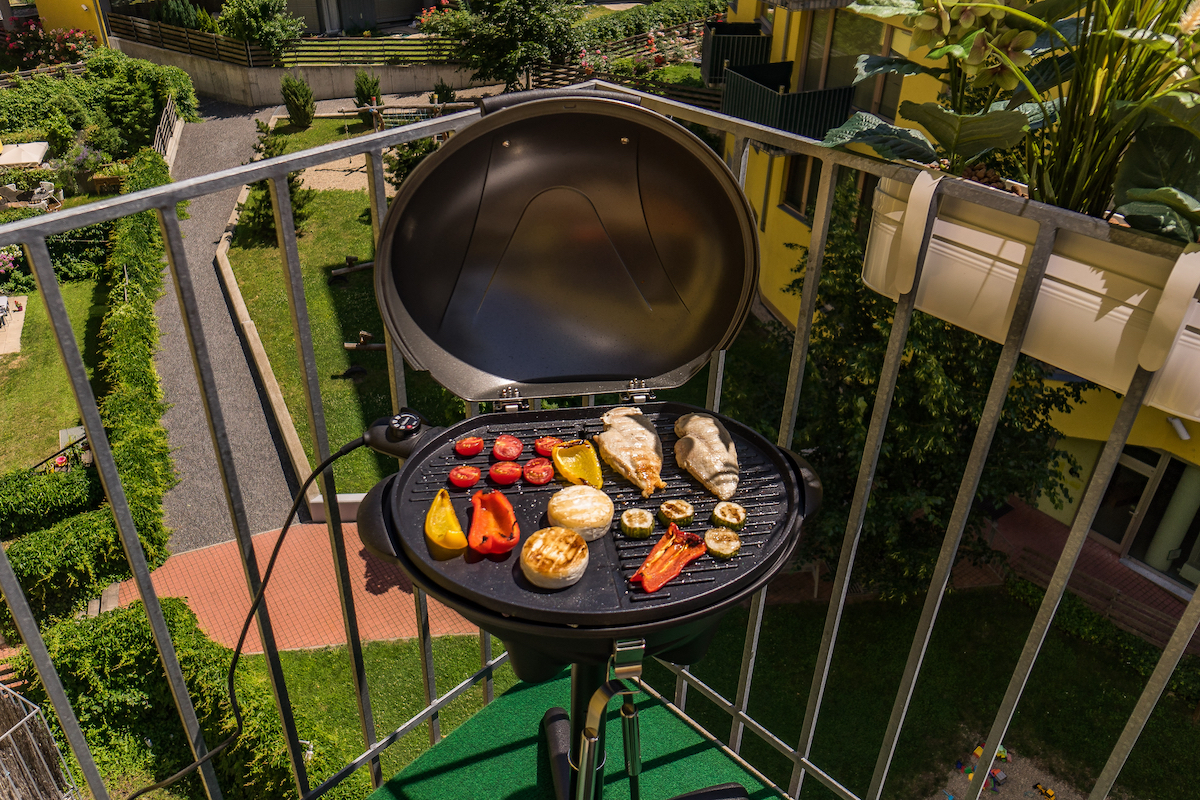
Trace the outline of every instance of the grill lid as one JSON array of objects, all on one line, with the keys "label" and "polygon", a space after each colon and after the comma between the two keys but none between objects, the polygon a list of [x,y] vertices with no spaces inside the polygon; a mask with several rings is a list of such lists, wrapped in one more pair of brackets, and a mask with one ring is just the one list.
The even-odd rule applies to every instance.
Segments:
[{"label": "grill lid", "polygon": [[700,369],[714,351],[729,345],[744,320],[758,282],[758,241],[748,205],[729,169],[702,141],[666,117],[623,101],[577,94],[518,103],[489,114],[456,135],[412,172],[390,207],[376,258],[376,293],[385,325],[408,361],[463,398],[488,401],[503,396],[544,397],[624,391],[635,381],[650,389],[679,386]]}]

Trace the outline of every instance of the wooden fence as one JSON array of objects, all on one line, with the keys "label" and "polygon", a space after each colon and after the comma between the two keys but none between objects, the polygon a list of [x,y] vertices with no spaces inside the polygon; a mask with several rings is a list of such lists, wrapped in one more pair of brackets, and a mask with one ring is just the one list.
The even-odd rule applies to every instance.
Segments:
[{"label": "wooden fence", "polygon": [[72,64],[61,64],[36,68],[28,70],[16,71],[0,75],[0,88],[10,88],[17,79],[27,79],[39,75],[48,75],[52,77],[59,77],[65,74],[76,75],[82,74],[85,69],[85,62],[79,62]]},{"label": "wooden fence", "polygon": [[601,80],[625,86],[710,110],[719,110],[721,103],[721,90],[662,83],[644,79],[598,72],[588,73],[580,66],[544,65],[534,70],[531,78],[532,88],[548,88],[561,87],[593,79]]},{"label": "wooden fence", "polygon": [[644,33],[606,43],[603,47],[610,59],[630,57],[646,51],[651,36],[658,38],[674,38],[681,37],[693,41],[684,47],[694,49],[698,55],[701,44],[706,20],[700,19],[686,22],[649,33]]},{"label": "wooden fence", "polygon": [[111,13],[108,17],[111,32],[116,37],[205,58],[249,67],[388,64],[445,63],[455,61],[458,43],[439,37],[379,38],[356,37],[308,38],[288,41],[278,57],[259,46],[216,34],[204,33],[158,22]]}]

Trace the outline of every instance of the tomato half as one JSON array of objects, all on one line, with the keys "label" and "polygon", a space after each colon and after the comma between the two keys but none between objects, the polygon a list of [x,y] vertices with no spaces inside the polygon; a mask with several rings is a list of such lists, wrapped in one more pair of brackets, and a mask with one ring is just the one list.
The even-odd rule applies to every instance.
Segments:
[{"label": "tomato half", "polygon": [[523,466],[523,474],[526,482],[536,485],[542,485],[552,481],[554,474],[554,469],[552,463],[546,458],[533,458]]},{"label": "tomato half", "polygon": [[542,437],[536,440],[535,444],[535,448],[538,454],[546,458],[550,458],[555,447],[559,446],[563,442],[558,437]]},{"label": "tomato half", "polygon": [[513,461],[517,459],[523,451],[523,445],[519,439],[511,435],[503,434],[498,436],[493,447],[493,454],[496,459],[500,461]]},{"label": "tomato half", "polygon": [[458,454],[464,456],[472,456],[477,455],[482,452],[484,445],[484,440],[480,437],[473,436],[466,437],[456,442],[455,449]]},{"label": "tomato half", "polygon": [[509,485],[515,483],[522,475],[522,469],[520,465],[512,461],[501,461],[493,464],[489,470],[489,477],[496,483],[502,485]]},{"label": "tomato half", "polygon": [[449,473],[449,479],[450,483],[459,488],[467,488],[474,485],[480,480],[482,473],[478,467],[467,465],[459,465],[452,468]]}]

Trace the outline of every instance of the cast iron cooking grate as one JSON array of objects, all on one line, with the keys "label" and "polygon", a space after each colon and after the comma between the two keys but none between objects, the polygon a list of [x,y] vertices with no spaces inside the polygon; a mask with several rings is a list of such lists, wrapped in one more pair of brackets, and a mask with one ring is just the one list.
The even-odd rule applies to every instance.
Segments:
[{"label": "cast iron cooking grate", "polygon": [[[695,520],[686,530],[700,534],[713,525],[708,521],[718,499],[674,463],[675,422],[681,414],[706,411],[677,403],[652,403],[640,406],[657,428],[665,452],[662,476],[668,487],[644,499],[638,489],[603,463],[604,490],[615,504],[611,533],[589,544],[589,566],[582,581],[559,592],[543,590],[528,584],[520,570],[518,549],[496,561],[478,556],[441,561],[431,558],[424,542],[423,519],[438,489],[447,488],[464,529],[470,525],[470,497],[477,490],[501,489],[514,506],[523,540],[535,530],[549,525],[544,511],[551,496],[567,484],[557,479],[540,488],[520,482],[508,487],[496,487],[486,478],[492,443],[499,434],[515,435],[525,446],[520,463],[536,456],[533,445],[538,436],[590,439],[604,429],[600,419],[605,407],[486,415],[464,421],[423,444],[406,465],[393,496],[393,512],[403,549],[414,564],[435,583],[489,610],[527,620],[585,626],[652,621],[706,606],[741,588],[790,551],[803,513],[795,475],[787,457],[755,431],[717,414],[736,443],[741,477],[734,500],[746,508],[748,518],[740,554],[727,562],[706,555],[689,565],[680,576],[653,594],[628,581],[665,530],[660,525],[648,540],[627,539],[619,530],[619,514],[630,508],[644,508],[654,513],[665,499],[685,499],[696,508]],[[486,477],[472,489],[456,489],[447,480],[451,467],[469,463],[481,469]],[[473,457],[458,456],[453,443],[470,434],[485,438],[485,452]]]}]

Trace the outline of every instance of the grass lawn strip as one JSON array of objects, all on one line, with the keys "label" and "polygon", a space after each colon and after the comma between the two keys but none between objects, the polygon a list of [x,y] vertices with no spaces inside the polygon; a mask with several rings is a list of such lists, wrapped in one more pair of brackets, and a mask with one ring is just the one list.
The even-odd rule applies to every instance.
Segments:
[{"label": "grass lawn strip", "polygon": [[[79,413],[65,367],[61,360],[45,305],[40,294],[30,294],[27,302],[21,353],[0,356],[0,472],[33,465],[58,449],[58,430],[79,425]],[[105,307],[95,279],[61,284],[64,301],[89,377],[93,376],[99,355],[95,346]]]}]

